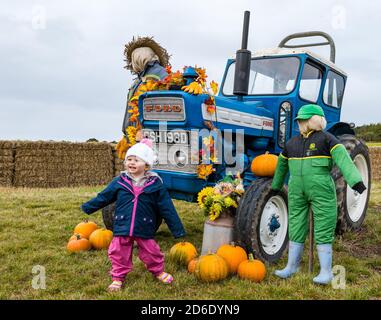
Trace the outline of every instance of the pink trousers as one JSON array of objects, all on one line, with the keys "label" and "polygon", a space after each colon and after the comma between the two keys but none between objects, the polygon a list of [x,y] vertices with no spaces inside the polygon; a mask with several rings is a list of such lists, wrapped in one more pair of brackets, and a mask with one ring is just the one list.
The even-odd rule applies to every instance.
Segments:
[{"label": "pink trousers", "polygon": [[112,241],[109,247],[108,252],[109,259],[111,260],[112,268],[110,273],[113,280],[124,280],[126,275],[132,270],[133,265],[132,260],[133,245],[135,240],[138,247],[138,257],[145,265],[148,270],[155,276],[157,276],[164,271],[164,256],[160,249],[160,247],[154,239],[145,239],[137,237],[121,236],[115,236]]}]

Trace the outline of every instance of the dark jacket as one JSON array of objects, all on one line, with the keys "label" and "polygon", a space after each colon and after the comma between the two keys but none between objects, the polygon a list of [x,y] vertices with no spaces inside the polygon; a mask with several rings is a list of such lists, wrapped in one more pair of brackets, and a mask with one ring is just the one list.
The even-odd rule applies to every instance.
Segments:
[{"label": "dark jacket", "polygon": [[114,236],[133,236],[150,239],[154,237],[157,228],[157,220],[160,216],[164,219],[170,230],[176,239],[185,235],[185,230],[175,208],[167,190],[159,178],[154,176],[147,180],[143,187],[134,186],[130,178],[124,173],[112,180],[110,184],[94,198],[82,205],[81,208],[85,213],[90,214],[116,201],[114,217],[114,225],[113,232]]},{"label": "dark jacket", "polygon": [[334,164],[337,165],[350,187],[355,189],[364,190],[361,174],[359,173],[344,145],[334,136],[331,133],[322,131],[312,131],[305,137],[298,135],[293,137],[287,142],[286,146],[280,154],[272,183],[272,190],[281,190],[286,176],[289,172],[291,176],[306,176],[310,179],[317,179],[310,176],[313,175],[329,175]]},{"label": "dark jacket", "polygon": [[138,74],[138,76],[133,83],[130,89],[129,90],[128,96],[128,100],[130,100],[138,87],[144,82],[145,82],[149,79],[151,79],[157,81],[164,79],[168,74],[165,68],[164,68],[158,61],[148,62],[144,70]]}]

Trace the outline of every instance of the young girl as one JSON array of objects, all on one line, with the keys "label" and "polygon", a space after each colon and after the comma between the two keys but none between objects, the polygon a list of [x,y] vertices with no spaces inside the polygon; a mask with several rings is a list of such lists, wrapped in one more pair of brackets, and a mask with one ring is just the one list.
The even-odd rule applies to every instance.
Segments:
[{"label": "young girl", "polygon": [[330,175],[333,162],[338,166],[349,186],[361,194],[366,188],[362,181],[361,176],[345,148],[336,137],[325,131],[326,123],[323,110],[320,106],[311,104],[302,106],[296,117],[301,134],[290,139],[280,155],[271,188],[275,191],[281,190],[286,174],[290,172],[288,184],[289,228],[289,245],[288,262],[286,268],[274,271],[276,275],[282,278],[288,278],[297,271],[303,251],[304,244],[308,231],[308,215],[310,205],[313,211],[314,227],[314,234],[320,266],[320,273],[312,281],[318,284],[328,284],[332,278],[332,245],[337,219],[337,205],[335,185]]},{"label": "young girl", "polygon": [[168,284],[172,282],[173,277],[164,271],[164,256],[154,238],[159,219],[163,218],[175,238],[184,237],[185,231],[167,190],[158,174],[149,170],[154,160],[154,153],[152,149],[152,141],[148,139],[143,139],[128,149],[125,160],[125,170],[118,177],[114,178],[108,186],[94,198],[80,206],[85,213],[90,214],[116,201],[113,231],[114,237],[109,247],[108,254],[112,264],[111,275],[113,281],[109,287],[109,291],[116,291],[121,289],[126,276],[132,269],[132,253],[134,241],[138,247],[138,255],[150,272],[161,282]]}]

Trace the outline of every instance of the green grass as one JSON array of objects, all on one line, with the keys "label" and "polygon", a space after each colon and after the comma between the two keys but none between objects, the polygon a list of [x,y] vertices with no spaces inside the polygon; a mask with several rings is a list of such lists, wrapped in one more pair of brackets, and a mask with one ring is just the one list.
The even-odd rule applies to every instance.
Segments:
[{"label": "green grass", "polygon": [[381,147],[381,142],[366,142],[366,145],[370,147]]},{"label": "green grass", "polygon": [[[69,254],[66,250],[66,244],[75,225],[87,216],[80,211],[79,206],[100,191],[103,187],[92,187],[49,189],[30,189],[0,188],[0,299],[381,299],[381,218],[381,183],[374,183],[367,218],[361,231],[357,233],[348,233],[338,238],[335,243],[334,264],[343,265],[346,269],[346,290],[334,289],[330,286],[325,287],[312,285],[312,276],[307,273],[308,257],[305,251],[301,272],[289,280],[280,280],[272,274],[276,268],[283,267],[286,262],[286,254],[278,264],[269,266],[265,280],[259,284],[241,280],[235,276],[218,283],[201,283],[183,269],[167,261],[166,270],[174,275],[176,281],[170,286],[166,286],[154,280],[134,253],[134,270],[127,276],[127,285],[121,293],[107,293],[106,289],[110,281],[109,273],[110,265],[106,251],[90,251],[77,254]],[[191,241],[200,251],[201,247],[204,217],[197,205],[180,201],[174,201],[188,233],[186,240]],[[46,289],[32,289],[32,268],[36,265],[43,265],[46,271]],[[170,248],[175,242],[165,225],[162,224],[156,237],[164,253],[168,254]],[[100,212],[90,217],[99,224],[103,224]],[[314,274],[318,273],[318,264],[315,258]]]}]

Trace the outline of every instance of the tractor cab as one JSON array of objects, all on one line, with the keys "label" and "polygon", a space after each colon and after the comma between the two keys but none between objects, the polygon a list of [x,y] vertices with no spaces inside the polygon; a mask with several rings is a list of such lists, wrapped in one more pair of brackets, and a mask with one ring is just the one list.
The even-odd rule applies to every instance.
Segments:
[{"label": "tractor cab", "polygon": [[[327,122],[327,130],[336,130],[340,127],[346,127],[347,133],[353,133],[349,126],[340,122],[340,116],[347,74],[335,65],[335,46],[333,40],[328,34],[321,32],[305,32],[291,35],[282,40],[277,48],[258,51],[251,55],[248,88],[247,94],[243,95],[241,101],[247,104],[256,104],[260,103],[262,107],[268,110],[273,114],[274,122],[273,138],[275,142],[273,151],[278,154],[283,148],[288,139],[294,135],[298,134],[298,128],[297,123],[293,121],[299,109],[305,104],[314,103],[320,105],[324,110]],[[236,67],[236,59],[228,59],[219,95],[221,99],[230,99],[239,101],[241,97],[234,94],[234,86]],[[314,37],[322,36],[328,41],[321,43],[312,43],[300,45],[287,45],[288,41],[297,38]],[[308,46],[329,45],[331,49],[330,61],[304,48]]]}]

